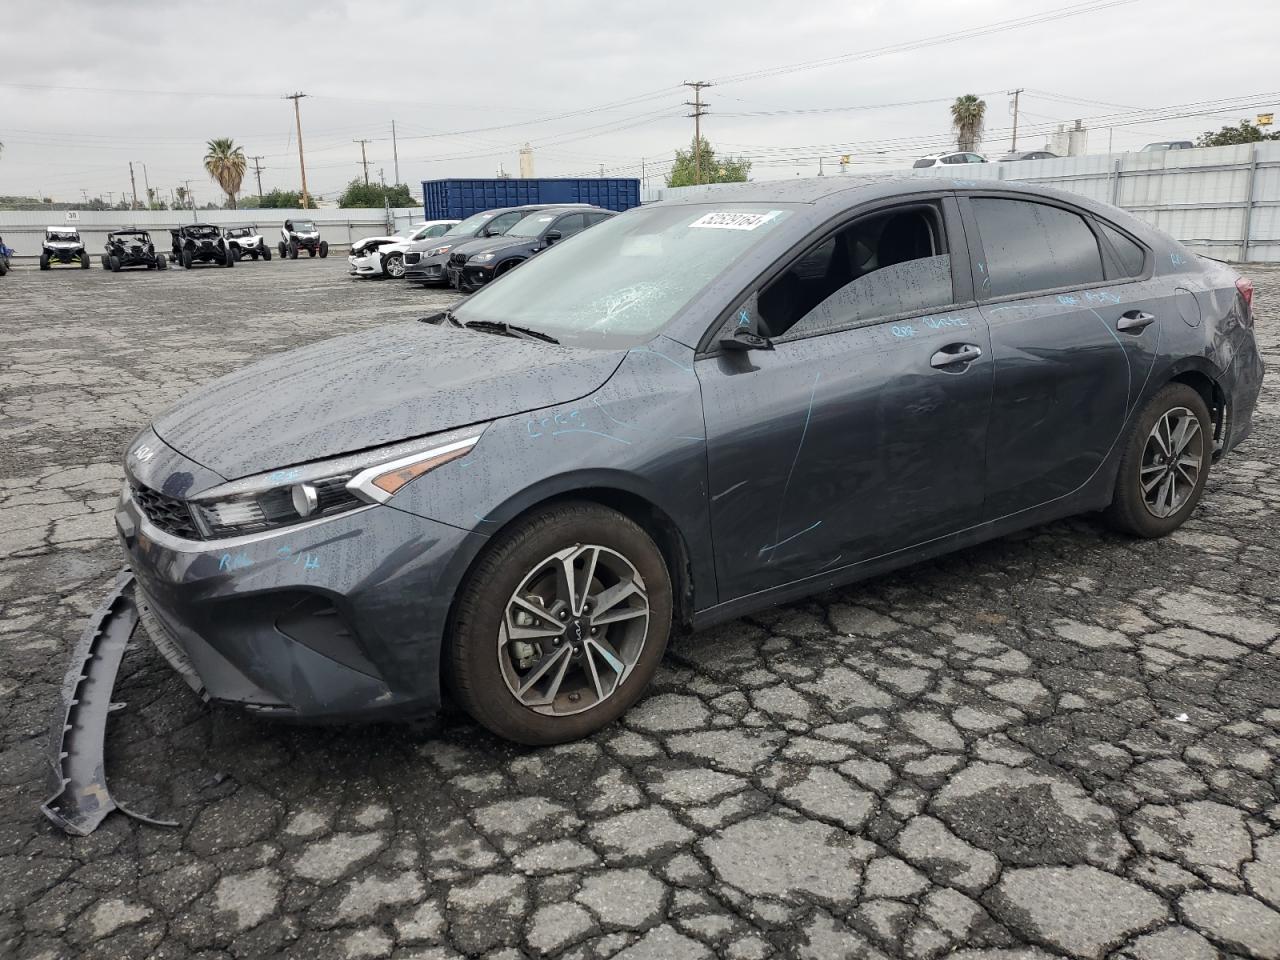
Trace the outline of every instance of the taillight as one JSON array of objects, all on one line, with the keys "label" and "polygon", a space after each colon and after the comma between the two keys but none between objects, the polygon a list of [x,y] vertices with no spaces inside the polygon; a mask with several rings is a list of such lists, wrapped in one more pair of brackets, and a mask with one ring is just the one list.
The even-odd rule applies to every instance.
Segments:
[{"label": "taillight", "polygon": [[1236,279],[1235,285],[1245,305],[1245,320],[1247,324],[1252,325],[1253,321],[1252,305],[1254,290],[1254,285],[1252,281],[1244,277],[1240,277]]}]

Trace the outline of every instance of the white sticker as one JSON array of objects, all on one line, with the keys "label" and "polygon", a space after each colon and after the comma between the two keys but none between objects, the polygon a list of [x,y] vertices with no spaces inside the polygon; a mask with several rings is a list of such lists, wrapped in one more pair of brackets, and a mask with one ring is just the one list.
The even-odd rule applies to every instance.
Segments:
[{"label": "white sticker", "polygon": [[771,211],[767,213],[745,213],[726,211],[720,211],[706,214],[690,224],[690,227],[737,230],[753,230],[779,215],[782,211]]}]

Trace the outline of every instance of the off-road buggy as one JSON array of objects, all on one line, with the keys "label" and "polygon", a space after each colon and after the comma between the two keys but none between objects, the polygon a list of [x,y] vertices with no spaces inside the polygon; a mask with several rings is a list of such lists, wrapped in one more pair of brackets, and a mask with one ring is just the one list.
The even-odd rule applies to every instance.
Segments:
[{"label": "off-road buggy", "polygon": [[186,268],[191,268],[195,262],[212,263],[227,267],[234,267],[235,257],[217,226],[210,224],[193,223],[170,229],[172,237],[172,254],[174,259]]},{"label": "off-road buggy", "polygon": [[286,220],[281,230],[281,239],[277,245],[281,258],[297,259],[300,250],[306,250],[309,256],[314,257],[318,254],[322,258],[328,257],[328,242],[320,239],[319,231],[314,222],[309,220]]},{"label": "off-road buggy", "polygon": [[107,237],[104,254],[100,257],[102,269],[117,272],[126,267],[144,267],[150,270],[157,269],[162,270],[167,268],[167,260],[164,254],[156,251],[148,231],[140,229],[126,229],[110,232]]},{"label": "off-road buggy", "polygon": [[260,258],[269,261],[272,255],[271,250],[267,245],[257,226],[249,226],[233,227],[224,231],[224,237],[237,260],[247,256],[255,260]]},{"label": "off-road buggy", "polygon": [[78,228],[50,226],[46,230],[39,262],[41,270],[49,270],[52,264],[71,264],[78,263],[81,268],[88,269],[90,265],[90,256],[78,232]]},{"label": "off-road buggy", "polygon": [[16,251],[6,246],[3,241],[3,237],[0,237],[0,276],[5,275],[11,268],[11,257],[15,255]]}]

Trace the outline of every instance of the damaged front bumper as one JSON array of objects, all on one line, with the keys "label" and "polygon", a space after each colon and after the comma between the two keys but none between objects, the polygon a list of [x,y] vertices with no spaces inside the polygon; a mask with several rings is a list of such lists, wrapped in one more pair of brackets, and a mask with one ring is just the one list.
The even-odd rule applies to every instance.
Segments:
[{"label": "damaged front bumper", "polygon": [[51,730],[50,761],[52,793],[40,810],[65,833],[87,837],[112,810],[118,809],[131,816],[155,825],[178,826],[176,822],[157,820],[131,810],[111,797],[105,774],[105,731],[108,714],[121,705],[112,701],[112,694],[123,655],[140,619],[131,595],[133,576],[127,569],[118,576],[113,589],[92,616],[75,648],[61,691],[61,705]]}]

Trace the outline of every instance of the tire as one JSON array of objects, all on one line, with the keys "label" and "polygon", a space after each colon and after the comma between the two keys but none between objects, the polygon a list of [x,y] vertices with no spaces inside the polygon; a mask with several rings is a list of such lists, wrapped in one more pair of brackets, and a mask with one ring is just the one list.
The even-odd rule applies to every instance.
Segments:
[{"label": "tire", "polygon": [[278,246],[279,255],[283,260],[286,256],[286,245],[283,241],[279,241]]},{"label": "tire", "polygon": [[[1210,472],[1213,450],[1213,427],[1208,408],[1200,394],[1188,385],[1172,382],[1160,390],[1143,409],[1135,421],[1122,453],[1112,502],[1105,512],[1106,521],[1115,529],[1137,537],[1154,538],[1166,536],[1182,525],[1194,510],[1201,497]],[[1171,423],[1179,425],[1191,420],[1197,424],[1183,440],[1182,455],[1169,463],[1163,462],[1169,438],[1176,443],[1182,434],[1177,426],[1171,439],[1165,427]],[[1195,460],[1199,463],[1192,482],[1188,475]],[[1144,493],[1144,483],[1150,487],[1154,476],[1155,487]],[[1161,433],[1155,434],[1157,425],[1161,425]]]},{"label": "tire", "polygon": [[227,248],[224,253],[223,265],[228,268],[233,268],[239,259],[238,254],[230,248]]},{"label": "tire", "polygon": [[264,244],[261,249],[261,256],[264,261],[270,261],[272,257],[270,248]]},{"label": "tire", "polygon": [[192,269],[193,257],[191,250],[183,250],[181,260],[182,264],[185,269]]},{"label": "tire", "polygon": [[110,272],[120,272],[121,264],[119,257],[112,254],[108,259]]},{"label": "tire", "polygon": [[313,247],[307,248],[308,256],[312,258],[316,256],[317,250]]},{"label": "tire", "polygon": [[327,258],[329,251],[329,246],[327,241],[320,241],[319,246],[319,256],[322,258]]},{"label": "tire", "polygon": [[48,253],[41,253],[39,264],[39,270],[47,270],[51,269]]},{"label": "tire", "polygon": [[287,254],[290,260],[295,260],[298,258],[298,248],[297,244],[291,241],[288,246]]},{"label": "tire", "polygon": [[167,270],[168,262],[164,254],[156,254],[156,270]]},{"label": "tire", "polygon": [[104,271],[110,269],[109,266],[107,255],[100,255],[100,260],[101,266]]},{"label": "tire", "polygon": [[394,279],[401,279],[404,275],[405,268],[402,254],[392,254],[385,259],[383,266],[383,274]]},{"label": "tire", "polygon": [[[460,705],[479,723],[501,737],[528,745],[547,745],[579,739],[596,732],[621,716],[644,693],[662,658],[671,629],[672,592],[669,574],[661,552],[644,530],[628,518],[599,504],[570,500],[537,511],[496,536],[467,577],[459,593],[444,657],[445,678]],[[604,698],[577,709],[575,695],[597,700],[588,671],[589,652],[575,655],[570,650],[590,651],[589,607],[583,617],[569,619],[558,638],[547,638],[537,643],[555,643],[558,649],[542,654],[544,665],[553,657],[572,656],[553,708],[540,704],[543,711],[569,710],[553,716],[519,700],[511,687],[537,672],[537,665],[517,667],[508,654],[516,643],[496,652],[494,640],[506,629],[508,605],[515,594],[534,583],[534,571],[550,569],[558,552],[579,550],[585,568],[595,545],[594,584],[602,588],[616,569],[627,569],[643,581],[643,593],[620,601],[609,609],[616,614],[632,603],[647,604],[647,614],[601,626],[613,647],[611,662],[631,665],[617,674],[599,654],[591,662],[605,665],[596,674],[614,685]],[[558,645],[561,639],[568,641],[569,651]],[[561,669],[543,673],[548,680]],[[588,600],[599,596],[588,589]]]},{"label": "tire", "polygon": [[80,262],[80,268],[85,270],[90,269],[91,263],[91,257],[86,251],[82,251],[79,256]]},{"label": "tire", "polygon": [[252,260],[256,262],[259,258],[258,250],[254,249],[256,250],[250,251],[249,255]]},{"label": "tire", "polygon": [[7,262],[2,258],[0,258],[0,276],[6,275],[9,269]]}]

